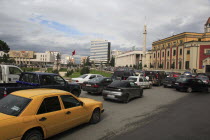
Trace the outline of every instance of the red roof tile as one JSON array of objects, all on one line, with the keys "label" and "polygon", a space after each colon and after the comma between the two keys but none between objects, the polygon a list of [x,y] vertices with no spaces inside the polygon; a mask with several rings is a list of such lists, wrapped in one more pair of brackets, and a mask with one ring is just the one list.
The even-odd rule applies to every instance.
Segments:
[{"label": "red roof tile", "polygon": [[209,17],[205,25],[210,24],[210,17]]}]

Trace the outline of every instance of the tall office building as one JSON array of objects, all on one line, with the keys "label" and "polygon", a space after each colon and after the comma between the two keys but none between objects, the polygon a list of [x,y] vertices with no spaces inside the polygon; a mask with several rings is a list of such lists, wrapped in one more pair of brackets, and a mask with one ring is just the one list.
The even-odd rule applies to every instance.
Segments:
[{"label": "tall office building", "polygon": [[110,59],[110,53],[111,43],[106,40],[93,40],[91,41],[90,56],[90,61],[94,61],[95,64],[98,65],[102,63],[103,64],[109,63]]}]

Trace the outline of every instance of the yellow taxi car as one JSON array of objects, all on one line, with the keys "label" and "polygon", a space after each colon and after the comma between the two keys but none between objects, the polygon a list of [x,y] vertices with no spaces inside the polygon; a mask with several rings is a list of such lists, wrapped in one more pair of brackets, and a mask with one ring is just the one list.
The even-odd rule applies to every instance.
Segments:
[{"label": "yellow taxi car", "polygon": [[50,89],[28,89],[30,90],[25,90],[14,92],[0,100],[0,140],[41,140],[62,132],[78,125],[89,122],[94,124],[100,121],[101,114],[104,110],[101,102],[86,98],[79,98],[68,92],[60,90]]}]

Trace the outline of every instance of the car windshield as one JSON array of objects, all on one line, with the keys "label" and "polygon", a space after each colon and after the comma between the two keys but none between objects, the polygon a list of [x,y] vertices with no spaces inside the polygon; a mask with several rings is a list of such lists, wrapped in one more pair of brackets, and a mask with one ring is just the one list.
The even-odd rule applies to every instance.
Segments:
[{"label": "car windshield", "polygon": [[89,82],[99,82],[103,80],[105,78],[101,77],[95,77],[97,78],[90,79]]},{"label": "car windshield", "polygon": [[178,82],[183,82],[184,83],[190,80],[190,79],[185,78],[181,78],[176,81]]},{"label": "car windshield", "polygon": [[121,81],[116,81],[112,82],[109,86],[110,87],[127,87],[128,83],[129,82]]},{"label": "car windshield", "polygon": [[88,76],[85,74],[83,75],[82,75],[78,78],[83,78],[83,79]]},{"label": "car windshield", "polygon": [[130,77],[126,80],[136,82],[137,80],[137,78]]},{"label": "car windshield", "polygon": [[0,113],[2,113],[13,116],[17,116],[24,110],[31,100],[31,99],[26,98],[18,96],[16,96],[11,94],[9,95],[4,98],[0,100]]}]

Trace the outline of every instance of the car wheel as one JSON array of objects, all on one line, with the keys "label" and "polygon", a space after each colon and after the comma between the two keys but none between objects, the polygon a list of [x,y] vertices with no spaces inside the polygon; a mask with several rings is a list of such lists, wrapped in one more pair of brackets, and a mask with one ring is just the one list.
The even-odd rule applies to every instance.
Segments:
[{"label": "car wheel", "polygon": [[33,130],[26,132],[23,137],[22,140],[43,140],[43,135],[40,131],[36,130]]},{"label": "car wheel", "polygon": [[90,120],[91,125],[92,124],[95,124],[99,122],[101,117],[100,109],[95,109],[92,114],[92,116]]},{"label": "car wheel", "polygon": [[192,92],[192,88],[190,87],[188,87],[187,90],[188,93],[191,93]]},{"label": "car wheel", "polygon": [[125,96],[125,100],[122,102],[127,103],[129,102],[129,94],[126,94]]},{"label": "car wheel", "polygon": [[143,91],[140,91],[138,98],[142,98],[143,96]]},{"label": "car wheel", "polygon": [[152,89],[152,85],[150,83],[149,88],[150,89]]}]

